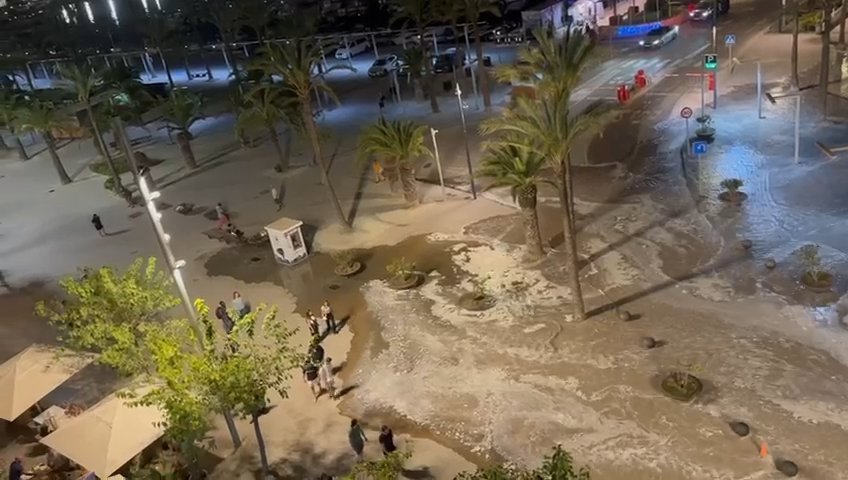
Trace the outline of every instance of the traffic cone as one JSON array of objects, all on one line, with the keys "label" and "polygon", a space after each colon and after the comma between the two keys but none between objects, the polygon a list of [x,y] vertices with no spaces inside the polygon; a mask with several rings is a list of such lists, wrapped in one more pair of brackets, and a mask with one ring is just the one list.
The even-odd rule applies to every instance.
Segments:
[{"label": "traffic cone", "polygon": [[768,446],[766,442],[765,441],[761,441],[760,445],[760,449],[759,453],[761,458],[765,458],[769,455],[768,450]]}]

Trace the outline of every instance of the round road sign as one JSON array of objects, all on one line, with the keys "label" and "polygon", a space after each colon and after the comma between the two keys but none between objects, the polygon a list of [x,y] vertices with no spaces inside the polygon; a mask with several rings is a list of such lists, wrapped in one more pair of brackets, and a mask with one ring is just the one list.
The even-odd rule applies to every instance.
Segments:
[{"label": "round road sign", "polygon": [[683,107],[680,112],[681,117],[685,119],[691,118],[693,114],[693,110],[689,107]]}]

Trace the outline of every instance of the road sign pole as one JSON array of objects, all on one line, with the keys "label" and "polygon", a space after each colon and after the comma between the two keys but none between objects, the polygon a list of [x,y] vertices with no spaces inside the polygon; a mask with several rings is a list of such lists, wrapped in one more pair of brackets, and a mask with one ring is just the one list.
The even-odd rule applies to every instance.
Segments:
[{"label": "road sign pole", "polygon": [[701,111],[700,115],[702,118],[705,114],[705,88],[704,84],[705,82],[705,78],[707,74],[705,68],[704,71],[701,76],[700,80],[701,80],[700,84],[701,88]]},{"label": "road sign pole", "polygon": [[717,82],[718,72],[716,71],[713,75],[713,107],[714,110],[717,109],[717,93],[718,89]]},{"label": "road sign pole", "polygon": [[761,63],[757,61],[757,100],[758,118],[763,119],[764,117],[762,113],[762,80]]},{"label": "road sign pole", "polygon": [[690,137],[689,120],[689,119],[690,118],[685,118],[686,139],[687,145],[687,152],[689,148]]},{"label": "road sign pole", "polygon": [[799,143],[800,121],[801,95],[796,95],[795,100],[796,98],[795,123],[794,138],[795,142],[794,147],[794,158],[795,164],[799,164]]}]

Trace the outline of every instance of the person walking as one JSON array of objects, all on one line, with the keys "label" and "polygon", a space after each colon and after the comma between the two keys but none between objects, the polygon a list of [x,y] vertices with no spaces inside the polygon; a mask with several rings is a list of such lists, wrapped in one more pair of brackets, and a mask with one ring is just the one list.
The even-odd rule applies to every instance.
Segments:
[{"label": "person walking", "polygon": [[383,173],[383,168],[380,161],[378,159],[374,159],[372,163],[373,170],[375,175],[375,183],[379,183],[385,180]]},{"label": "person walking", "polygon": [[22,480],[24,473],[24,468],[20,457],[15,457],[13,461],[10,464],[9,469],[8,480]]},{"label": "person walking", "polygon": [[278,209],[275,210],[279,212],[282,209],[283,205],[279,190],[274,186],[273,185],[270,191],[272,199],[277,208]]},{"label": "person walking", "polygon": [[240,318],[250,313],[250,307],[248,302],[246,302],[238,291],[234,291],[233,293],[232,308],[238,312]]},{"label": "person walking", "polygon": [[337,326],[332,308],[331,308],[329,303],[326,299],[321,306],[320,309],[321,314],[325,322],[327,335],[331,333],[335,334],[338,333]]},{"label": "person walking", "polygon": [[381,431],[378,440],[382,448],[384,456],[396,451],[398,449],[394,443],[392,430],[388,426],[384,425],[381,427]]},{"label": "person walking", "polygon": [[352,419],[350,423],[350,428],[348,434],[349,444],[356,454],[358,460],[362,460],[365,444],[368,440],[356,419]]},{"label": "person walking", "polygon": [[222,322],[224,329],[227,334],[231,333],[234,327],[234,322],[230,316],[224,301],[220,301],[215,311],[216,317]]},{"label": "person walking", "polygon": [[319,368],[315,364],[308,360],[304,365],[302,370],[305,383],[308,385],[314,397],[316,403],[317,399],[321,392],[321,388],[319,380]]},{"label": "person walking", "polygon": [[319,324],[317,319],[311,310],[306,310],[306,319],[307,323],[310,333],[313,337],[321,335],[320,334]]},{"label": "person walking", "polygon": [[99,235],[102,237],[109,235],[105,231],[102,221],[98,214],[94,213],[91,219],[91,222]]},{"label": "person walking", "polygon": [[381,94],[378,103],[381,118],[383,115],[383,110],[384,112],[386,98],[384,94]]},{"label": "person walking", "polygon": [[311,361],[316,365],[321,365],[324,360],[325,352],[319,341],[317,337],[313,337],[313,340],[310,344],[308,355]]},{"label": "person walking", "polygon": [[218,228],[222,230],[226,229],[231,223],[230,217],[221,202],[216,204],[215,208],[217,216]]},{"label": "person walking", "polygon": [[332,359],[328,356],[325,361],[321,366],[319,370],[319,377],[323,388],[331,399],[336,399],[335,379],[333,371]]}]

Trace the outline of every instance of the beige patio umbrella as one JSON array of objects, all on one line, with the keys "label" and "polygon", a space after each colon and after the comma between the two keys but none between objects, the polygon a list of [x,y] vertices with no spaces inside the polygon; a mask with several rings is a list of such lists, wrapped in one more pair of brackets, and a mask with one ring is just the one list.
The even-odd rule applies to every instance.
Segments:
[{"label": "beige patio umbrella", "polygon": [[0,418],[13,421],[28,409],[92,361],[92,357],[64,355],[56,348],[40,345],[32,345],[0,365]]},{"label": "beige patio umbrella", "polygon": [[[130,400],[118,398],[114,393],[80,415],[63,423],[58,430],[43,438],[40,442],[92,472],[102,479],[107,478],[145,448],[162,436],[164,429],[160,426],[164,419],[162,414],[156,407],[136,406],[129,406]],[[134,392],[139,395],[144,394],[144,389]]]}]

